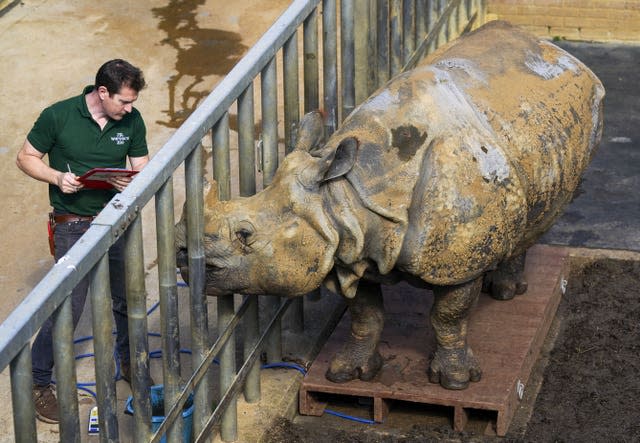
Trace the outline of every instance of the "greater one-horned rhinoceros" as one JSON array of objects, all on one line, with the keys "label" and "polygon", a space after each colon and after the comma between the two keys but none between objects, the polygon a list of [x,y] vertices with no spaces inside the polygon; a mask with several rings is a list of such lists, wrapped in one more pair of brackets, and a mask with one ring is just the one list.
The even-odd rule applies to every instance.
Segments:
[{"label": "greater one-horned rhinoceros", "polygon": [[[210,198],[205,211],[206,291],[210,296],[237,293],[300,296],[324,284],[346,297],[352,317],[351,334],[342,351],[335,356],[326,374],[331,381],[370,380],[383,364],[378,348],[384,315],[380,284],[403,278],[433,289],[435,299],[431,315],[438,345],[429,369],[429,379],[451,389],[462,389],[482,375],[466,339],[467,316],[479,294],[485,275],[495,298],[507,299],[526,290],[523,273],[524,252],[550,227],[572,196],[601,136],[603,87],[595,75],[581,62],[549,42],[538,40],[504,22],[492,22],[446,46],[413,70],[398,75],[353,111],[325,144],[321,113],[308,113],[301,122],[297,147],[285,158],[270,186],[253,197],[217,202]],[[177,224],[178,261],[184,275],[188,276],[184,219]]]}]

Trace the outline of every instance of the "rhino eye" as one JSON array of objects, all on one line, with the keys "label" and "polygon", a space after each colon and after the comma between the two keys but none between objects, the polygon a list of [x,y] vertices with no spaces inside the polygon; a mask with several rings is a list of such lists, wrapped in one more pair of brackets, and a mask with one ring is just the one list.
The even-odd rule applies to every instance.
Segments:
[{"label": "rhino eye", "polygon": [[235,232],[236,237],[244,246],[248,246],[249,242],[249,238],[250,238],[252,234],[249,230],[242,228]]},{"label": "rhino eye", "polygon": [[246,247],[250,246],[253,241],[253,235],[255,231],[254,227],[249,221],[243,220],[238,223],[235,227],[234,234],[236,238],[242,247]]}]

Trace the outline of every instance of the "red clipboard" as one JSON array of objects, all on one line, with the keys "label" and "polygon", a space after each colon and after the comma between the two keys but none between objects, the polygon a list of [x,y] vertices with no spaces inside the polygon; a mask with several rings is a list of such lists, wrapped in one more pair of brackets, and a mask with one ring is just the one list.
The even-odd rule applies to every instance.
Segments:
[{"label": "red clipboard", "polygon": [[132,177],[140,171],[118,168],[93,168],[78,178],[78,179],[86,188],[95,189],[110,189],[114,187],[109,183],[106,180],[113,177]]}]

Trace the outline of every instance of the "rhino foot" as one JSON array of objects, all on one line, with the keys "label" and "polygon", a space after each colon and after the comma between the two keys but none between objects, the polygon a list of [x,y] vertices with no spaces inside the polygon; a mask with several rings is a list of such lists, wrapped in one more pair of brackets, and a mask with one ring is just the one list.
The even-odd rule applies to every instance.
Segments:
[{"label": "rhino foot", "polygon": [[428,375],[430,383],[439,383],[442,387],[452,390],[462,390],[467,388],[470,382],[478,382],[481,378],[482,372],[478,362],[473,355],[471,349],[459,349],[453,350],[449,349],[439,348],[431,362],[428,371]]},{"label": "rhino foot", "polygon": [[325,377],[330,381],[336,383],[344,383],[352,380],[359,379],[363,381],[369,381],[373,379],[382,367],[383,363],[383,358],[377,350],[366,359],[357,359],[357,353],[346,353],[344,351],[335,356],[326,372]]},{"label": "rhino foot", "polygon": [[525,293],[528,286],[525,280],[520,281],[502,280],[497,282],[495,281],[492,282],[490,293],[493,298],[499,300],[509,300],[515,297],[515,295],[519,295]]},{"label": "rhino foot", "polygon": [[522,254],[511,258],[500,264],[496,270],[485,275],[483,282],[483,292],[489,293],[494,299],[501,300],[509,300],[518,295],[525,293],[527,289],[527,283],[524,277],[524,267],[526,254]]}]

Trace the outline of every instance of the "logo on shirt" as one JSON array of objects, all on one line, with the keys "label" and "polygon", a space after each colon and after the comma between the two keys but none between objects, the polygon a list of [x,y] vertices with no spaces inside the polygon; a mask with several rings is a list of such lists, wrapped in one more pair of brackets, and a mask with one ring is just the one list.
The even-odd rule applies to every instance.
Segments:
[{"label": "logo on shirt", "polygon": [[110,139],[118,145],[122,145],[129,141],[130,137],[128,136],[126,136],[122,133],[119,132],[114,136]]}]

